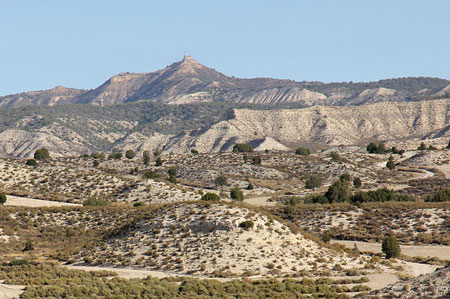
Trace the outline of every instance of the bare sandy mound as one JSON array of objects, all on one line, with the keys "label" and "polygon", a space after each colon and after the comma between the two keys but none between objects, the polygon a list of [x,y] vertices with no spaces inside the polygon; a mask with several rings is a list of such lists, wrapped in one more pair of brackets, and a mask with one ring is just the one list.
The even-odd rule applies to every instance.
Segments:
[{"label": "bare sandy mound", "polygon": [[406,281],[402,281],[373,292],[368,296],[363,298],[450,298],[450,266],[441,268],[432,273],[419,276]]},{"label": "bare sandy mound", "polygon": [[81,204],[76,204],[59,202],[46,200],[35,199],[24,197],[23,197],[8,195],[7,198],[7,202],[4,204],[7,206],[15,206],[36,207],[55,207],[68,206],[72,207],[81,206]]},{"label": "bare sandy mound", "polygon": [[0,299],[20,298],[20,296],[24,291],[25,286],[21,285],[7,285],[0,283]]},{"label": "bare sandy mound", "polygon": [[130,266],[138,268],[217,277],[242,276],[272,276],[288,274],[294,275],[300,272],[313,275],[328,270],[330,275],[339,274],[342,269],[360,269],[365,265],[366,257],[353,257],[324,248],[312,241],[303,237],[300,233],[294,233],[284,224],[247,208],[221,203],[207,205],[196,203],[180,203],[161,208],[151,215],[118,229],[107,237],[105,241],[93,248],[87,248],[77,256],[79,262],[83,261],[102,266]]}]

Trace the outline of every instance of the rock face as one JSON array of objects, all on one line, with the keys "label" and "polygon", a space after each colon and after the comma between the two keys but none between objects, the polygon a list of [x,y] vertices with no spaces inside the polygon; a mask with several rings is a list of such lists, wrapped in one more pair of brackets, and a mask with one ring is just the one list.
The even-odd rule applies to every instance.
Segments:
[{"label": "rock face", "polygon": [[[93,137],[100,136],[109,140],[112,144],[107,150],[116,149],[123,150],[132,148],[139,153],[145,150],[152,151],[157,148],[167,153],[186,153],[193,149],[204,152],[230,151],[235,143],[250,143],[257,150],[289,150],[301,145],[323,148],[341,145],[356,145],[374,141],[404,140],[410,138],[436,138],[449,136],[450,106],[450,99],[415,102],[389,103],[380,103],[349,107],[326,107],[318,106],[301,109],[264,110],[236,109],[231,119],[219,122],[201,131],[197,130],[185,131],[175,135],[155,133],[148,134],[136,130],[140,122],[131,122],[126,119],[100,123],[95,119],[83,119],[55,122],[36,131],[28,132],[19,128],[30,122],[30,117],[17,122],[18,129],[8,129],[0,134],[0,155],[25,157],[31,155],[36,148],[43,147],[62,155],[75,155],[97,150],[91,147]],[[75,122],[82,124],[82,131],[77,133],[71,129]],[[106,133],[108,126],[119,128],[117,132]],[[162,126],[169,120],[161,119],[154,123]]]},{"label": "rock face", "polygon": [[50,90],[24,93],[0,97],[0,107],[16,107],[30,105],[80,104],[109,105],[149,100],[172,104],[182,104],[200,102],[222,101],[236,103],[245,103],[271,105],[294,105],[304,107],[319,105],[360,105],[365,103],[412,101],[434,97],[443,97],[448,95],[450,90],[450,81],[436,78],[401,78],[365,83],[341,83],[299,82],[266,78],[246,79],[240,79],[226,76],[199,63],[190,56],[185,56],[183,60],[172,64],[161,70],[148,73],[121,73],[112,77],[99,87],[89,91],[58,87]]}]

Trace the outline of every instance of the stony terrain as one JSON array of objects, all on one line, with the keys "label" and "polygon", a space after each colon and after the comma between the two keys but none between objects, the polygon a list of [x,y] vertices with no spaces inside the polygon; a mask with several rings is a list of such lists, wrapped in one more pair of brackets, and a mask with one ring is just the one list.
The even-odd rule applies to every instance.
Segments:
[{"label": "stony terrain", "polygon": [[[95,265],[122,265],[200,275],[225,276],[250,276],[295,274],[299,271],[330,271],[337,274],[336,270],[360,268],[367,262],[364,258],[354,258],[322,248],[312,241],[306,239],[300,234],[293,233],[289,228],[278,221],[244,208],[229,206],[225,204],[200,205],[195,204],[181,204],[160,209],[150,216],[137,221],[110,236],[93,249],[88,249],[80,255],[85,259],[90,258]],[[240,224],[245,221],[252,221],[255,227],[241,228]]]},{"label": "stony terrain", "polygon": [[371,293],[371,296],[363,297],[364,298],[437,298],[450,298],[450,266],[448,266],[443,268],[439,269],[432,273],[421,275],[415,278],[410,279],[406,281],[402,281]]}]

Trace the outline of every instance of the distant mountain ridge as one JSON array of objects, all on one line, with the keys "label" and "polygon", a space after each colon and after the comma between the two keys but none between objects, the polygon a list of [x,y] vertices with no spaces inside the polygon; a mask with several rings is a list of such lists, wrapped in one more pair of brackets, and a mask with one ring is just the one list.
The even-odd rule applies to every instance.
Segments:
[{"label": "distant mountain ridge", "polygon": [[149,73],[121,73],[112,77],[100,86],[91,90],[84,90],[68,88],[59,86],[49,90],[28,92],[0,97],[0,108],[11,108],[34,105],[87,104],[104,106],[150,100],[170,104],[186,104],[200,102],[218,102],[247,103],[271,105],[295,105],[299,107],[307,107],[317,105],[327,106],[332,105],[342,106],[381,102],[393,102],[414,101],[448,96],[450,92],[450,81],[438,78],[418,77],[392,79],[363,83],[338,83],[304,82],[266,78],[242,79],[227,76],[213,69],[207,67],[199,63],[190,56],[185,56],[182,61],[176,62],[161,70]]}]

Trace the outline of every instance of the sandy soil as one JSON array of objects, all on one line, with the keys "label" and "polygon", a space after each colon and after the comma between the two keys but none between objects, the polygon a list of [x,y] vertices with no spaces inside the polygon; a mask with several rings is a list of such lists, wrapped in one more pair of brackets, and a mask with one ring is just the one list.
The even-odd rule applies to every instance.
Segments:
[{"label": "sandy soil", "polygon": [[9,195],[7,195],[7,201],[4,206],[15,206],[36,207],[54,207],[69,206],[73,207],[77,206],[81,206],[81,204],[62,203],[62,202],[51,201],[35,199],[25,197],[21,197]]},{"label": "sandy soil", "polygon": [[185,275],[187,274],[181,275],[177,273],[172,273],[168,271],[157,271],[149,270],[131,269],[127,268],[107,267],[88,266],[68,265],[64,266],[70,269],[89,271],[112,271],[118,274],[119,277],[124,278],[145,278],[148,276],[159,278],[179,276],[186,276],[200,278],[206,278],[208,277],[199,276]]},{"label": "sandy soil", "polygon": [[0,283],[0,299],[6,299],[15,298],[19,298],[22,293],[23,293],[25,286],[21,285],[7,285]]},{"label": "sandy soil", "polygon": [[[410,245],[401,245],[401,253],[410,256],[437,257],[441,259],[448,260],[450,259],[450,246],[434,245],[424,245],[420,246]],[[376,253],[381,253],[381,243],[372,243],[356,241],[350,241],[332,240],[331,243],[339,243],[344,245],[352,249],[355,243],[360,251],[368,251]]]},{"label": "sandy soil", "polygon": [[269,201],[267,200],[271,198],[270,196],[265,196],[267,197],[258,197],[245,199],[244,202],[251,205],[258,206],[274,206],[278,203],[275,201]]}]

